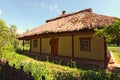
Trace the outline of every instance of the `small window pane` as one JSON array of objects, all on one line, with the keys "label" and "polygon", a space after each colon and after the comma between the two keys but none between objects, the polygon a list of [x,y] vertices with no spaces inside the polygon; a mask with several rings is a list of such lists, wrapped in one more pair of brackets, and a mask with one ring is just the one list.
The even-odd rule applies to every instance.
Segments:
[{"label": "small window pane", "polygon": [[90,38],[80,38],[80,50],[83,51],[90,51],[90,40],[91,42]]}]

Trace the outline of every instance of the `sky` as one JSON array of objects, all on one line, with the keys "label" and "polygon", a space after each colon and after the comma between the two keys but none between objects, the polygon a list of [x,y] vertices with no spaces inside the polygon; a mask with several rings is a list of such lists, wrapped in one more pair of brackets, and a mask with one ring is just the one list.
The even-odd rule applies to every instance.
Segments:
[{"label": "sky", "polygon": [[61,15],[62,10],[65,10],[67,14],[78,11],[89,8],[92,8],[94,13],[105,15],[112,16],[120,18],[120,0],[0,0],[0,19],[4,20],[8,26],[11,25],[16,25],[19,33],[22,33],[26,31],[27,29],[30,30],[41,25],[45,23],[46,20],[57,17],[57,16]]}]

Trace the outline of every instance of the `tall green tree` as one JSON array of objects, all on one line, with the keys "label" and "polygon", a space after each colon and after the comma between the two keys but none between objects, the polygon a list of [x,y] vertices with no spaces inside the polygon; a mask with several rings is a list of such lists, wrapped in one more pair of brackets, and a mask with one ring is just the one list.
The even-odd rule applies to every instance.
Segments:
[{"label": "tall green tree", "polygon": [[10,25],[10,42],[13,47],[15,48],[13,49],[17,48],[18,39],[17,41],[16,37],[17,39],[17,27],[14,25]]},{"label": "tall green tree", "polygon": [[115,20],[113,25],[107,25],[100,29],[97,28],[95,29],[97,37],[98,36],[102,36],[106,38],[107,43],[110,43],[111,41],[116,39],[120,39],[120,20]]},{"label": "tall green tree", "polygon": [[3,20],[0,20],[0,55],[2,51],[2,48],[9,43],[10,34],[8,33],[10,33],[9,30],[9,29],[6,24]]},{"label": "tall green tree", "polygon": [[17,42],[16,35],[17,37],[16,33],[17,27],[15,25],[11,25],[9,28],[3,20],[0,20],[0,56],[2,54],[2,50],[4,50],[6,48],[12,49],[12,51],[14,47],[15,49],[16,43],[14,42]]}]

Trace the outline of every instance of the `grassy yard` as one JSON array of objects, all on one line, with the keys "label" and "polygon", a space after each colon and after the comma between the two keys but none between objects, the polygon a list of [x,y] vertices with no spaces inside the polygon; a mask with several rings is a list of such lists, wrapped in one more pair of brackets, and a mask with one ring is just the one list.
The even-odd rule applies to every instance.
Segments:
[{"label": "grassy yard", "polygon": [[76,68],[72,68],[65,66],[57,65],[53,63],[47,62],[49,61],[41,62],[43,61],[38,61],[36,60],[23,55],[18,54],[14,51],[12,52],[8,51],[4,51],[2,57],[8,61],[9,61],[9,63],[12,67],[14,63],[15,64],[17,69],[21,68],[20,67],[20,66],[24,66],[24,72],[25,70],[28,74],[29,71],[31,71],[32,75],[35,79],[36,80],[42,80],[41,77],[44,76],[45,76],[46,80],[120,80],[120,73],[112,73],[107,71],[107,73],[105,70],[101,69],[93,69],[95,68],[91,69],[85,70],[78,68],[80,69]]},{"label": "grassy yard", "polygon": [[113,55],[115,59],[119,64],[120,62],[120,47],[108,47],[109,50],[113,52]]},{"label": "grassy yard", "polygon": [[112,51],[116,53],[120,53],[120,47],[112,47],[108,46],[108,48],[111,52]]}]

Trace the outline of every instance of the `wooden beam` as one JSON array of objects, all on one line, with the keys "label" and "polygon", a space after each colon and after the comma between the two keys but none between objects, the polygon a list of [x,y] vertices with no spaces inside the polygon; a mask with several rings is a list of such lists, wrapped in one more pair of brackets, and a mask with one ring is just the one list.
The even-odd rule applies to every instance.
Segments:
[{"label": "wooden beam", "polygon": [[30,39],[30,54],[32,51],[32,39]]},{"label": "wooden beam", "polygon": [[74,35],[72,33],[72,58],[74,61]]},{"label": "wooden beam", "polygon": [[40,54],[42,54],[42,40],[40,36]]},{"label": "wooden beam", "polygon": [[106,38],[104,36],[104,68],[106,69],[108,64],[107,55],[107,47]]},{"label": "wooden beam", "polygon": [[92,29],[82,29],[84,30],[77,31],[73,31],[63,32],[51,33],[47,33],[35,35],[25,36],[17,39],[24,40],[22,39],[26,40],[31,38],[35,38],[44,37],[42,38],[46,37],[45,38],[53,36],[69,36],[73,34],[74,32],[74,35],[83,35],[90,34],[94,34],[96,32]]},{"label": "wooden beam", "polygon": [[24,39],[22,43],[22,49],[24,53]]}]

